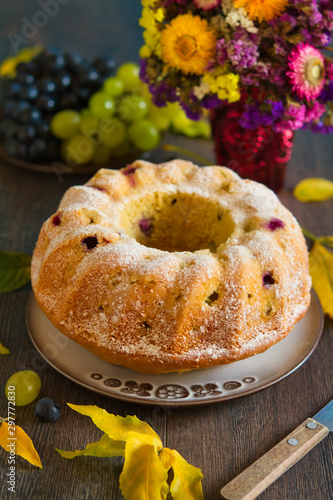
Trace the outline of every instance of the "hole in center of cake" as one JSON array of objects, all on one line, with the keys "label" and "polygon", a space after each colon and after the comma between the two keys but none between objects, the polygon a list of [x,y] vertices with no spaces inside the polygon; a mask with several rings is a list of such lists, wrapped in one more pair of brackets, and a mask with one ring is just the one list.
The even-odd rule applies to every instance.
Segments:
[{"label": "hole in center of cake", "polygon": [[215,252],[219,245],[227,240],[234,230],[234,223],[229,212],[222,209],[218,203],[193,193],[161,193],[155,192],[140,198],[130,200],[122,212],[122,228],[130,236],[135,238],[140,244],[170,252],[188,251],[192,252],[205,249]]}]

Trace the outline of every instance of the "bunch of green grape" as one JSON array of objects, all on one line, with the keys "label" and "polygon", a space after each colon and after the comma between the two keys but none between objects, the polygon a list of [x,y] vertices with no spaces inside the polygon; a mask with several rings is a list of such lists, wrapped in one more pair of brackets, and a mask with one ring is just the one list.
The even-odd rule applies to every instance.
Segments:
[{"label": "bunch of green grape", "polygon": [[90,163],[101,165],[105,164],[113,157],[124,157],[135,151],[148,151],[157,147],[161,139],[161,132],[170,127],[170,109],[166,107],[162,110],[152,104],[149,92],[139,78],[139,65],[129,62],[119,67],[115,76],[108,77],[104,82],[102,88],[91,96],[88,102],[88,107],[79,112],[71,109],[61,111],[53,116],[51,123],[51,131],[55,137],[62,140],[61,155],[67,164],[80,165]]}]

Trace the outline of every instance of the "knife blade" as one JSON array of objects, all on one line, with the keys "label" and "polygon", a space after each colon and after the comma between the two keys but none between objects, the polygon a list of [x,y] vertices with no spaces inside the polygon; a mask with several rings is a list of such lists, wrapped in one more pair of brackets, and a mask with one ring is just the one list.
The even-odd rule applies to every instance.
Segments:
[{"label": "knife blade", "polygon": [[321,441],[331,431],[333,431],[333,399],[312,418],[308,418],[297,428],[274,447],[231,481],[221,489],[220,493],[225,500],[253,500],[293,465],[298,461]]}]

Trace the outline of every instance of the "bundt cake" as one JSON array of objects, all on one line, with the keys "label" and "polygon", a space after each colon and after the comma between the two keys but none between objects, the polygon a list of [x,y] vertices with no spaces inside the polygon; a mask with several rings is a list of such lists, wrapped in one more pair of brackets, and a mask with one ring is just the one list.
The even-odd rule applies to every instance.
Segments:
[{"label": "bundt cake", "polygon": [[42,227],[32,260],[32,285],[38,305],[59,330],[107,362],[128,367],[143,373],[160,373],[204,368],[236,361],[262,352],[285,337],[309,307],[311,282],[309,277],[307,248],[300,228],[295,218],[269,189],[255,182],[241,179],[232,171],[220,166],[200,167],[186,161],[176,160],[158,165],[143,161],[137,161],[121,170],[100,169],[86,185],[71,187],[65,194],[56,213],[49,218]]}]

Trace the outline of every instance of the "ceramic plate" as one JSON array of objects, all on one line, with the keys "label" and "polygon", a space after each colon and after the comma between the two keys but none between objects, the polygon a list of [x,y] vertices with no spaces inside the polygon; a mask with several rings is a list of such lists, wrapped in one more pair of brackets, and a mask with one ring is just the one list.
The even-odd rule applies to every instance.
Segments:
[{"label": "ceramic plate", "polygon": [[180,374],[176,373],[152,375],[138,373],[126,368],[108,364],[68,338],[55,328],[38,306],[32,293],[27,306],[27,325],[31,339],[36,348],[46,361],[66,377],[91,390],[104,395],[132,402],[162,406],[187,406],[208,404],[241,397],[263,389],[279,381],[297,369],[311,355],[319,341],[323,325],[323,314],[318,298],[312,290],[311,304],[304,318],[298,322],[293,330],[286,338],[263,353],[231,364],[200,370],[196,370]]}]

